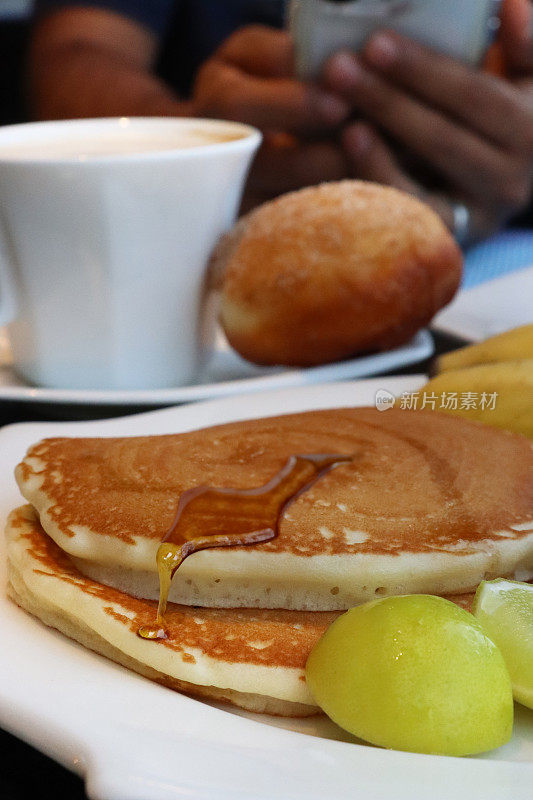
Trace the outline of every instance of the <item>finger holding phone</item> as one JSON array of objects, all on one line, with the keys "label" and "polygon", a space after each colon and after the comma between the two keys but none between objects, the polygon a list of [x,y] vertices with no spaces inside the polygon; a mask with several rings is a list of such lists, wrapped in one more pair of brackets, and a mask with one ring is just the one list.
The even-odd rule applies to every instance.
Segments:
[{"label": "finger holding phone", "polygon": [[259,127],[263,134],[263,143],[251,169],[244,202],[244,211],[284,193],[317,183],[340,180],[350,176],[351,164],[336,134],[350,116],[352,106],[336,93],[328,92],[315,81],[301,81],[295,75],[293,40],[287,31],[252,24],[234,32],[201,68],[195,81],[192,108],[194,116],[236,120]]},{"label": "finger holding phone", "polygon": [[[448,40],[444,34],[446,26],[434,27],[425,33],[419,26],[418,42],[390,29],[381,30],[379,24],[359,51],[344,50],[328,59],[321,74],[325,86],[353,105],[354,115],[362,119],[345,126],[341,139],[356,176],[392,185],[418,195],[430,202],[464,242],[486,236],[527,205],[531,198],[533,179],[533,48],[531,32],[531,5],[529,0],[505,0],[501,14],[500,61],[508,69],[505,75],[490,74],[476,66],[487,46],[489,32],[494,26],[494,0],[460,0],[462,14],[453,18],[453,2],[433,4],[433,0],[358,0],[333,4],[330,0],[297,0],[301,3],[325,3],[337,7],[368,8],[374,4],[396,8],[395,28],[416,34],[413,18],[407,26],[402,14],[433,10],[439,14],[448,13]],[[316,45],[305,56],[305,40],[296,43],[299,72],[317,70]],[[405,168],[404,152],[414,157],[427,167],[432,186],[413,177],[413,171]],[[461,28],[460,35],[449,38],[450,22]],[[438,177],[440,186],[436,191],[434,176]],[[325,51],[335,49],[330,40]],[[392,19],[383,15],[384,23]],[[419,41],[432,43],[431,48]]]}]

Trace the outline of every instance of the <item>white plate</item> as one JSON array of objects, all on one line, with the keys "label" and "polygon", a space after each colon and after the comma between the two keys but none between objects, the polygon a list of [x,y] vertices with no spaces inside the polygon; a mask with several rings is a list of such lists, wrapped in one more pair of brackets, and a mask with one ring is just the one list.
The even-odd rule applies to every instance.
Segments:
[{"label": "white plate", "polygon": [[288,388],[333,381],[340,381],[388,372],[424,360],[432,355],[434,348],[433,339],[427,330],[420,331],[407,345],[389,351],[322,366],[305,369],[261,368],[242,359],[231,349],[222,333],[218,333],[213,353],[198,383],[189,386],[157,390],[79,390],[40,388],[28,385],[13,371],[7,331],[0,328],[0,399],[33,402],[71,403],[97,405],[124,405],[141,406],[170,405],[200,400],[281,388]]},{"label": "white plate", "polygon": [[[377,800],[530,800],[533,781],[533,713],[519,708],[512,742],[484,757],[459,759],[392,752],[356,743],[326,719],[282,720],[237,713],[179,695],[125,670],[47,628],[6,600],[1,592],[0,724],[86,779],[88,795],[95,800],[356,800],[362,798]],[[11,471],[30,443],[45,435],[125,435],[182,431],[209,424],[314,408],[372,404],[378,388],[397,393],[418,389],[425,382],[423,377],[393,378],[305,388],[207,402],[102,422],[27,424],[11,426],[0,431],[0,514],[2,518],[21,501]],[[1,581],[5,582],[5,566],[1,558]]]},{"label": "white plate", "polygon": [[484,283],[471,289],[459,292],[455,300],[434,318],[432,328],[456,335],[472,341],[479,341],[521,325],[533,323],[533,266]]}]

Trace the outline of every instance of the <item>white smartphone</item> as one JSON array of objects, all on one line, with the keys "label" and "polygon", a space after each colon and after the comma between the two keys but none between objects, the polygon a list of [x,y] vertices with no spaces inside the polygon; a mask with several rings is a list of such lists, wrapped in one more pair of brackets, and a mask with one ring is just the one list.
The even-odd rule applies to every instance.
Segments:
[{"label": "white smartphone", "polygon": [[297,75],[305,80],[317,77],[325,60],[338,50],[347,49],[357,52],[374,31],[385,28],[393,29],[430,47],[470,65],[479,64],[499,26],[499,12],[503,0],[290,0],[288,8],[288,24],[295,42]]}]

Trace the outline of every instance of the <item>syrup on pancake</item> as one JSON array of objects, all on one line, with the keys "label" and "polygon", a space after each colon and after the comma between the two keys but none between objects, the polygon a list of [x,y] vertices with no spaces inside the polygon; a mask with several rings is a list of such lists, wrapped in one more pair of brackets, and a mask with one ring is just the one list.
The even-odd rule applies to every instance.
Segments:
[{"label": "syrup on pancake", "polygon": [[281,517],[291,502],[312,486],[324,475],[339,464],[353,461],[353,456],[335,455],[312,454],[291,456],[284,467],[264,486],[253,489],[244,490],[204,487],[190,489],[181,495],[175,519],[158,549],[157,556],[160,591],[156,624],[139,627],[138,635],[147,639],[165,639],[168,635],[164,625],[164,619],[172,577],[187,557],[198,551],[214,547],[248,546],[273,539],[278,535]]}]

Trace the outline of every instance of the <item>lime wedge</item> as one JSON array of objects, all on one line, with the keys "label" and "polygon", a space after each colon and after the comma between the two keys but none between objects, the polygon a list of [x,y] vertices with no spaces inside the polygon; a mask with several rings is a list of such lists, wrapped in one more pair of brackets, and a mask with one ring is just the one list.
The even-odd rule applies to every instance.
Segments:
[{"label": "lime wedge", "polygon": [[508,580],[500,579],[481,583],[476,593],[473,608],[473,612],[489,636],[501,650],[512,680],[514,700],[533,709],[533,585]]}]

